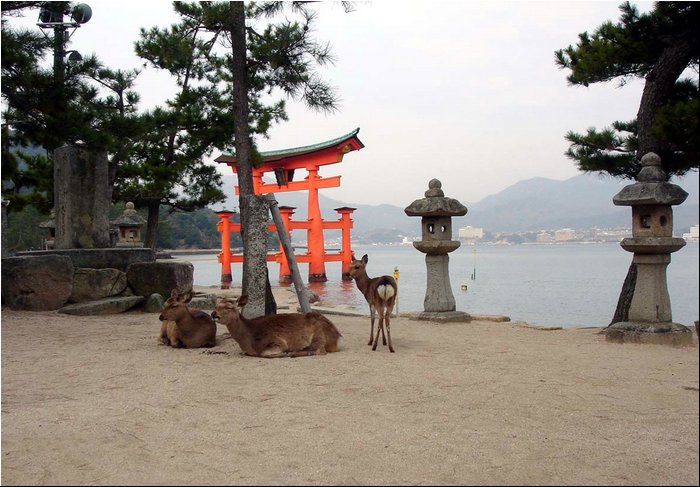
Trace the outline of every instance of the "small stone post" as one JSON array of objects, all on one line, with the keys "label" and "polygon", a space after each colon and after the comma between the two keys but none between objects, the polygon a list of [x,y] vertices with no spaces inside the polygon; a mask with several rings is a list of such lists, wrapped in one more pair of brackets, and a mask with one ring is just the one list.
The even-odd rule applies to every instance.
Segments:
[{"label": "small stone post", "polygon": [[452,241],[452,216],[464,216],[467,212],[467,208],[455,199],[445,197],[439,180],[433,179],[428,183],[429,188],[425,193],[425,198],[413,201],[404,211],[409,216],[422,216],[422,240],[412,243],[416,249],[426,254],[427,278],[427,286],[424,301],[424,311],[416,317],[421,320],[442,321],[470,321],[470,316],[466,313],[456,310],[456,305],[450,282],[449,271],[449,258],[448,253],[454,251],[461,245],[459,241]]},{"label": "small stone post", "polygon": [[634,254],[633,261],[637,266],[637,279],[629,311],[628,321],[614,323],[606,329],[606,340],[620,343],[627,342],[684,345],[692,343],[692,333],[686,326],[672,322],[671,306],[667,285],[666,269],[671,260],[670,254],[681,249],[686,244],[682,238],[673,237],[673,214],[671,206],[681,204],[689,195],[679,186],[667,182],[659,156],[654,153],[648,153],[642,157],[642,168],[638,174],[636,183],[626,186],[613,198],[613,204],[620,206],[632,206],[633,237],[623,239],[620,244],[623,249]]}]

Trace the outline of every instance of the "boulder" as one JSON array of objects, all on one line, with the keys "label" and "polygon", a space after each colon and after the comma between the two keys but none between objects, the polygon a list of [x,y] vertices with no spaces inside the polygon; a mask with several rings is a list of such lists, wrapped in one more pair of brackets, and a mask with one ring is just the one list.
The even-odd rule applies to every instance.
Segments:
[{"label": "boulder", "polygon": [[141,303],[145,299],[141,296],[135,296],[131,297],[111,297],[98,300],[72,304],[59,309],[58,312],[67,314],[84,316],[89,315],[117,314],[128,310]]},{"label": "boulder", "polygon": [[143,311],[147,313],[159,313],[162,311],[165,299],[160,294],[154,293],[147,297],[143,307]]},{"label": "boulder", "polygon": [[155,262],[155,253],[149,248],[91,248],[89,249],[60,249],[37,251],[25,251],[16,253],[17,256],[32,255],[63,255],[68,256],[72,261],[75,268],[92,268],[96,269],[115,268],[125,272],[131,264],[138,262]]},{"label": "boulder", "polygon": [[135,294],[141,296],[149,296],[155,293],[165,296],[170,296],[172,290],[177,289],[181,292],[188,292],[192,290],[194,269],[193,265],[189,262],[183,262],[140,262],[131,264],[127,270],[127,278],[129,285]]},{"label": "boulder", "polygon": [[34,311],[59,309],[67,302],[72,292],[74,276],[74,270],[70,257],[56,255],[49,255],[45,256],[33,256],[11,257],[2,259],[2,299],[4,304],[15,310],[27,310]]},{"label": "boulder", "polygon": [[212,294],[195,294],[192,298],[187,304],[190,309],[207,310],[213,310],[216,306],[216,296]]},{"label": "boulder", "polygon": [[69,301],[75,303],[100,299],[121,294],[126,289],[127,283],[127,278],[125,273],[116,269],[102,269],[76,268],[74,275],[73,289]]}]

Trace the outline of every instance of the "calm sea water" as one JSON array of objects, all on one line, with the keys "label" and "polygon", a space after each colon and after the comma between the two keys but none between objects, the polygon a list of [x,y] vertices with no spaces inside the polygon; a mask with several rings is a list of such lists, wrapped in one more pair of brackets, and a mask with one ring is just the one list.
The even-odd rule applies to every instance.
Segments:
[{"label": "calm sea water", "polygon": [[[612,317],[632,256],[615,243],[590,244],[487,246],[463,246],[449,254],[451,283],[458,310],[473,314],[507,315],[514,321],[524,321],[531,324],[570,327],[607,325]],[[396,266],[399,270],[399,312],[422,311],[426,285],[425,256],[410,246],[377,246],[353,246],[356,257],[369,254],[367,271],[371,278],[383,274],[392,275]],[[699,318],[699,244],[694,241],[672,255],[667,273],[673,320],[691,327]],[[325,283],[312,283],[308,286],[327,303],[352,305],[360,309],[366,309],[366,303],[353,282],[342,282],[340,263],[326,263],[326,273],[329,280]],[[221,270],[215,254],[178,256],[178,260],[188,260],[194,264],[194,284],[205,286],[220,285]],[[233,264],[233,286],[240,285],[241,264]],[[269,267],[273,285],[277,285],[279,265],[271,263]],[[307,264],[299,264],[304,281],[308,272]]]}]

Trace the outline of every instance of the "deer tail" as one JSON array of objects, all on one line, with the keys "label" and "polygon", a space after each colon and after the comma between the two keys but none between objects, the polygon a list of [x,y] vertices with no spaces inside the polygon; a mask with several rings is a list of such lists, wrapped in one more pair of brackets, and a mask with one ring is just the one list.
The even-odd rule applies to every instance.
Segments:
[{"label": "deer tail", "polygon": [[395,292],[394,287],[388,284],[382,284],[377,287],[377,293],[379,297],[380,297],[382,301],[386,302],[394,296]]}]

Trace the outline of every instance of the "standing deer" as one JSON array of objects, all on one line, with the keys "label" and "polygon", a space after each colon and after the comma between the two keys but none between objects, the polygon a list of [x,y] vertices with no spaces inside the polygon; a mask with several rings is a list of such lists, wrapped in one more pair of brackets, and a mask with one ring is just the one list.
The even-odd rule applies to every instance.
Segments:
[{"label": "standing deer", "polygon": [[[390,352],[394,352],[391,340],[390,327],[390,318],[397,296],[398,291],[396,282],[393,277],[386,275],[373,278],[369,278],[366,271],[366,265],[368,261],[368,257],[366,253],[361,260],[356,260],[353,255],[349,270],[349,274],[355,281],[358,288],[364,296],[370,307],[371,323],[370,335],[368,345],[372,345],[372,350],[376,350],[378,343],[379,334],[381,329],[383,344],[387,346],[387,336],[388,338],[388,345]],[[373,340],[375,317],[375,312],[379,312],[379,320],[376,335]],[[384,333],[384,323],[386,326],[386,337]]]},{"label": "standing deer", "polygon": [[295,357],[338,352],[342,347],[343,338],[333,323],[318,312],[303,313],[287,313],[263,316],[250,320],[243,317],[240,310],[248,302],[248,296],[244,295],[236,300],[228,298],[220,298],[212,315],[216,321],[226,326],[233,339],[238,343],[241,349],[246,355],[266,358]]},{"label": "standing deer", "polygon": [[216,343],[215,339],[217,327],[215,322],[209,314],[200,310],[190,310],[186,304],[192,297],[192,293],[179,294],[177,290],[173,289],[169,298],[165,301],[164,306],[159,318],[162,322],[160,336],[160,341],[175,348],[190,348],[213,347]]}]

